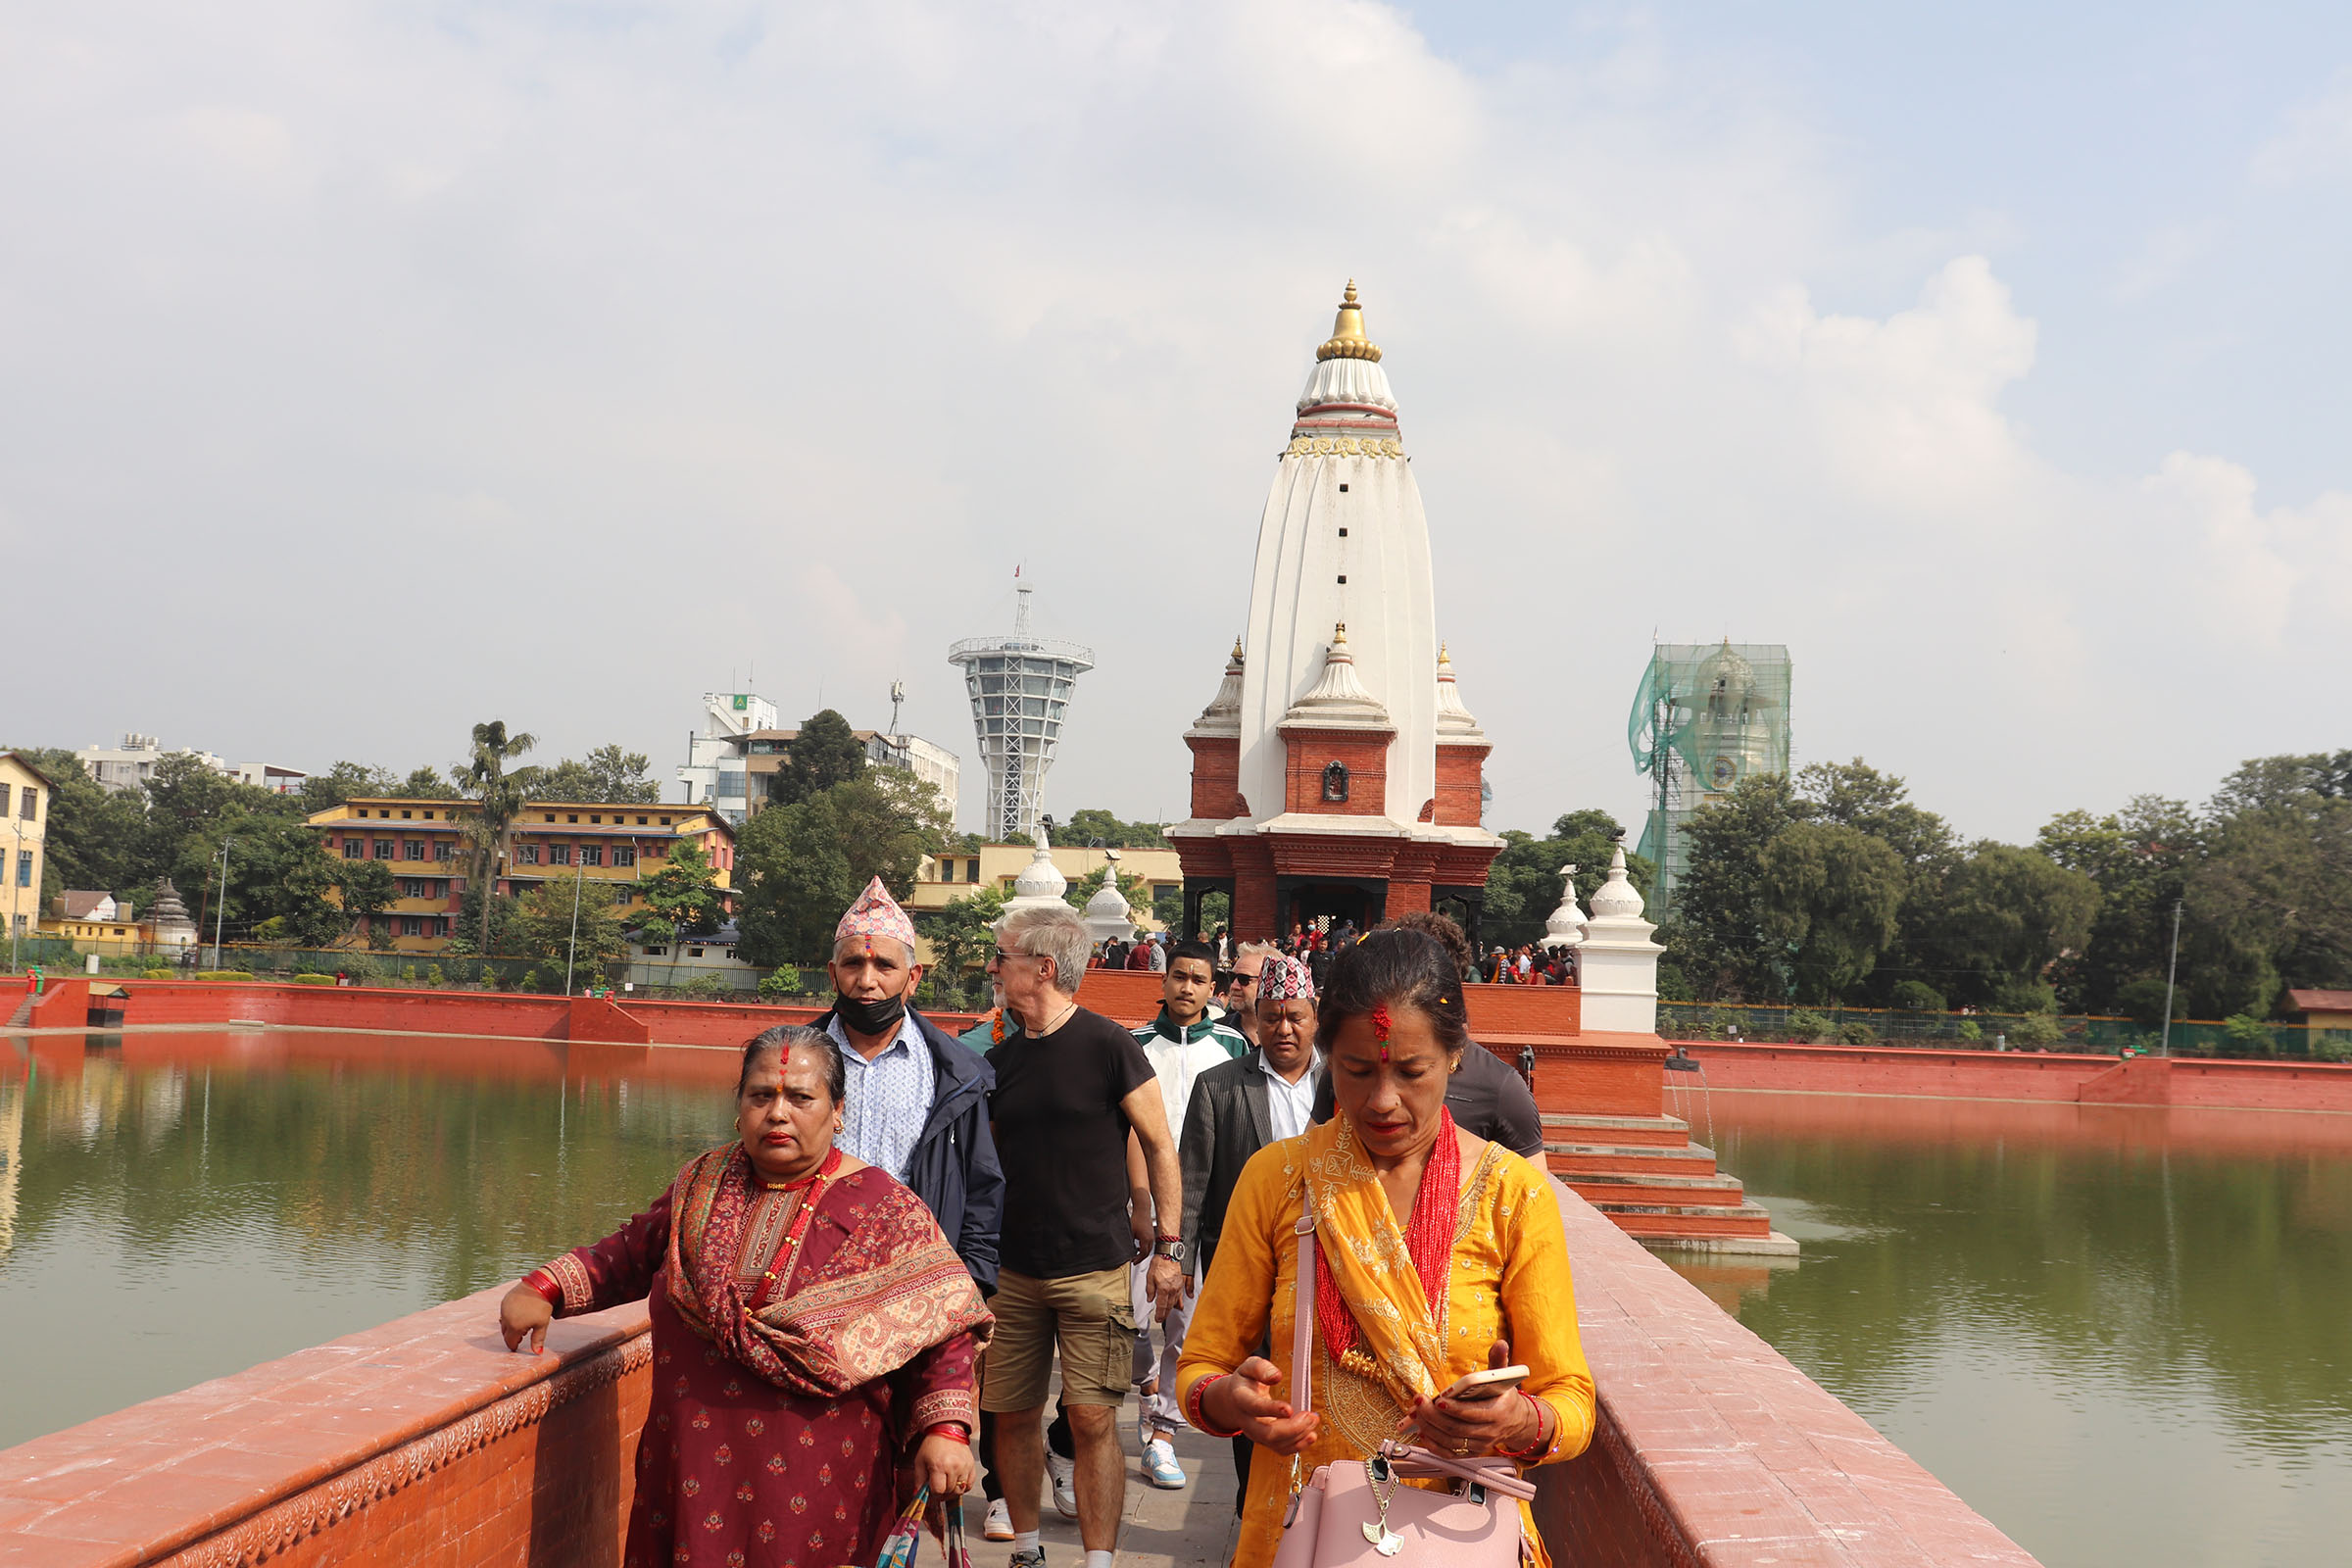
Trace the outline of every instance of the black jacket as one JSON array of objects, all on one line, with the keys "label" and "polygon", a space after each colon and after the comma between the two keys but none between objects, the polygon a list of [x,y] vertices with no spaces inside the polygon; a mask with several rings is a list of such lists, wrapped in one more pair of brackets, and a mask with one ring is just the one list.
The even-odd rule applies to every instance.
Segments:
[{"label": "black jacket", "polygon": [[1181,1232],[1189,1255],[1205,1271],[1213,1254],[1238,1178],[1250,1157],[1271,1141],[1269,1100],[1261,1055],[1255,1052],[1202,1072],[1195,1081],[1180,1141],[1184,1202]]},{"label": "black jacket", "polygon": [[[906,1015],[916,1023],[930,1052],[934,1070],[934,1097],[930,1113],[912,1151],[906,1185],[929,1206],[946,1237],[984,1295],[994,1295],[998,1280],[1004,1179],[987,1111],[987,1099],[994,1086],[994,1071],[989,1062],[909,1007]],[[821,1032],[829,1027],[834,1015],[830,1010],[812,1023]]]},{"label": "black jacket", "polygon": [[[1498,1144],[1534,1162],[1542,1170],[1545,1165],[1542,1117],[1534,1097],[1518,1073],[1496,1054],[1473,1041],[1466,1047],[1461,1067],[1448,1081],[1445,1100],[1458,1127],[1474,1136]],[[1318,1124],[1329,1120],[1336,1109],[1329,1072],[1322,1074],[1312,1116]]]}]

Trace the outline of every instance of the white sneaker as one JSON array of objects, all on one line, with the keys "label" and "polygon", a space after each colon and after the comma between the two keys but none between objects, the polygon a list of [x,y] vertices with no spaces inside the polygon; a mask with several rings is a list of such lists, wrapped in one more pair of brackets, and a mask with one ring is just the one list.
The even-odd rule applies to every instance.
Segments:
[{"label": "white sneaker", "polygon": [[1058,1513],[1065,1519],[1075,1519],[1078,1514],[1077,1501],[1074,1489],[1074,1460],[1062,1458],[1048,1449],[1047,1464],[1051,1481],[1054,1502]]},{"label": "white sneaker", "polygon": [[1142,1458],[1142,1468],[1147,1483],[1159,1490],[1182,1490],[1187,1484],[1187,1479],[1174,1453],[1170,1440],[1163,1437],[1153,1437],[1145,1446]]},{"label": "white sneaker", "polygon": [[984,1540],[992,1542],[1009,1542],[1016,1539],[1006,1500],[1000,1498],[988,1503],[983,1528]]}]

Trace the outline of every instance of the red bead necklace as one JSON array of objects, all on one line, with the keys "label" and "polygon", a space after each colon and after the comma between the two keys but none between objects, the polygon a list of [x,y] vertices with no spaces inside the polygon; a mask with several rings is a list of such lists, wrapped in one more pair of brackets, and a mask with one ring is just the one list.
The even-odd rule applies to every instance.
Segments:
[{"label": "red bead necklace", "polygon": [[764,1273],[752,1304],[755,1309],[769,1298],[779,1280],[787,1276],[811,1220],[821,1200],[824,1182],[837,1172],[844,1159],[842,1151],[831,1149],[815,1172],[791,1182],[765,1184],[770,1190],[802,1194],[786,1236]]},{"label": "red bead necklace", "polygon": [[[1451,1249],[1459,1195],[1461,1158],[1455,1125],[1448,1110],[1442,1110],[1438,1137],[1425,1163],[1416,1192],[1411,1218],[1403,1228],[1406,1248],[1433,1316],[1449,1281]],[[1316,1244],[1326,1259],[1316,1278],[1316,1322],[1333,1361],[1366,1373],[1372,1370],[1366,1358],[1358,1352],[1350,1362],[1344,1359],[1355,1350],[1361,1332],[1336,1282],[1319,1235]]]}]

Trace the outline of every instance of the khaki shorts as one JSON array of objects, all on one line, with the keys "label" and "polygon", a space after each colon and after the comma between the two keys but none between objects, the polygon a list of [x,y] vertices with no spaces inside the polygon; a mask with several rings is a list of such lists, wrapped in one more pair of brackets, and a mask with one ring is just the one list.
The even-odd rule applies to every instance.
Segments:
[{"label": "khaki shorts", "polygon": [[1046,1405],[1054,1351],[1059,1349],[1063,1401],[1066,1405],[1118,1406],[1131,1387],[1137,1323],[1130,1299],[1129,1267],[1122,1265],[1098,1272],[1044,1281],[1004,1269],[989,1304],[997,1322],[986,1352],[981,1409],[990,1413],[1028,1410]]}]

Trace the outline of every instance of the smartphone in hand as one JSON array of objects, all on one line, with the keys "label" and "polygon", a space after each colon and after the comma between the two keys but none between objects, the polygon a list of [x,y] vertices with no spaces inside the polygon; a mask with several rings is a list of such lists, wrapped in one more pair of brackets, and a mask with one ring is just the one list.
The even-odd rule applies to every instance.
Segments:
[{"label": "smartphone in hand", "polygon": [[1494,1398],[1520,1386],[1530,1374],[1530,1369],[1523,1365],[1513,1365],[1465,1374],[1445,1391],[1441,1397],[1460,1401],[1482,1401]]}]

